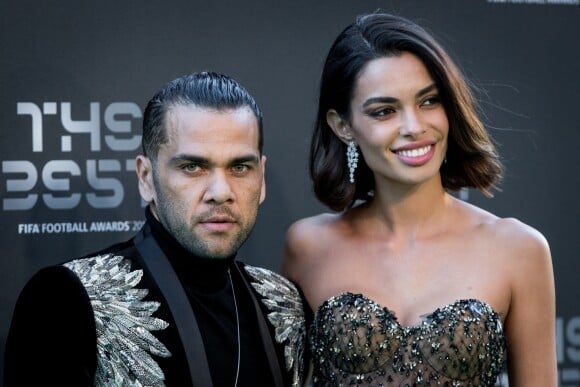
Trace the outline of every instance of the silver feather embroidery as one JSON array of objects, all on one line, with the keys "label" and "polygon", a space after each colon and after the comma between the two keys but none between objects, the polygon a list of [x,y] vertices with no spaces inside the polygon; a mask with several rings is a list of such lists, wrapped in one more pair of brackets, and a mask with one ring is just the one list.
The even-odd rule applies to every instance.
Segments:
[{"label": "silver feather embroidery", "polygon": [[269,310],[268,319],[275,329],[275,340],[279,343],[284,345],[285,364],[287,371],[292,371],[292,387],[302,386],[304,373],[304,352],[306,336],[305,317],[301,297],[295,285],[287,279],[278,274],[266,269],[245,265],[245,270],[256,282],[251,283],[255,290],[263,297],[262,302]]},{"label": "silver feather embroidery", "polygon": [[95,382],[95,386],[164,386],[164,373],[151,355],[169,357],[172,353],[150,332],[164,329],[168,326],[167,322],[151,316],[160,307],[158,302],[141,300],[148,294],[148,290],[135,288],[142,278],[143,270],[130,271],[131,262],[123,257],[110,254],[67,262],[64,266],[75,272],[83,284],[90,298],[94,314],[97,332],[97,345],[98,361]]}]

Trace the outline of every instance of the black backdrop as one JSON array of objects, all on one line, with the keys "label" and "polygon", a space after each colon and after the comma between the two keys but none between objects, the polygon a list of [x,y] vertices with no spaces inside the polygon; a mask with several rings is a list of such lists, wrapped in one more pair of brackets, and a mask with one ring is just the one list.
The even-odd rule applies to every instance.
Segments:
[{"label": "black backdrop", "polygon": [[192,71],[213,70],[230,74],[247,86],[264,111],[268,193],[252,237],[239,255],[242,260],[274,269],[278,267],[284,231],[293,220],[324,210],[313,198],[306,171],[307,148],[315,110],[317,84],[324,56],[337,33],[359,13],[380,9],[414,19],[436,35],[477,87],[486,121],[508,168],[502,189],[492,200],[472,191],[463,192],[463,198],[501,216],[514,216],[542,231],[552,246],[557,289],[557,331],[560,385],[580,385],[580,293],[577,281],[580,270],[576,246],[580,209],[575,197],[580,184],[577,164],[580,127],[578,116],[580,97],[580,9],[578,0],[345,0],[243,1],[138,1],[4,0],[0,5],[0,224],[2,228],[0,264],[0,347],[2,351],[15,300],[26,280],[40,267],[74,257],[129,237],[143,219],[143,208],[138,195],[132,161],[138,150],[141,111],[148,98],[170,79]]}]

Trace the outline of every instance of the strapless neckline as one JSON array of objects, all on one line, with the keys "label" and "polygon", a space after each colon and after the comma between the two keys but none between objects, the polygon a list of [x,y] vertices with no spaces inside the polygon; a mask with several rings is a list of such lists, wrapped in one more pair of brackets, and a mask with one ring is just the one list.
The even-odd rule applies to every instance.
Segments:
[{"label": "strapless neckline", "polygon": [[461,386],[493,386],[504,365],[506,344],[500,317],[487,302],[476,299],[459,299],[422,316],[422,321],[416,325],[402,325],[392,311],[362,294],[346,292],[329,298],[317,308],[310,329],[310,346],[314,364],[313,386],[328,386],[365,385],[373,386],[420,385],[434,384]]},{"label": "strapless neckline", "polygon": [[401,324],[395,312],[378,302],[368,297],[361,293],[357,293],[346,291],[330,297],[324,301],[320,305],[316,310],[314,317],[315,320],[320,311],[329,305],[344,297],[353,298],[357,298],[375,306],[375,307],[383,310],[388,314],[390,319],[401,329],[409,331],[420,329],[425,326],[433,323],[433,316],[443,310],[462,304],[467,304],[476,309],[472,312],[482,315],[484,309],[491,311],[493,317],[497,319],[499,323],[499,327],[502,328],[500,315],[486,302],[476,298],[460,298],[454,301],[436,308],[432,312],[421,315],[418,317],[422,320],[415,324]]}]

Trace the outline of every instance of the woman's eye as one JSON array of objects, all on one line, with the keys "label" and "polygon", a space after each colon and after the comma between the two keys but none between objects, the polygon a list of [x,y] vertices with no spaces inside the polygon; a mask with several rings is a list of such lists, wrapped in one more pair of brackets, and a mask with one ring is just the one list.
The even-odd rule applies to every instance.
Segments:
[{"label": "woman's eye", "polygon": [[440,99],[439,96],[433,96],[425,99],[422,103],[423,106],[429,106],[436,105],[440,103]]},{"label": "woman's eye", "polygon": [[384,107],[384,108],[377,109],[370,112],[370,115],[374,117],[382,117],[386,116],[395,112],[396,111],[392,108],[388,107]]}]

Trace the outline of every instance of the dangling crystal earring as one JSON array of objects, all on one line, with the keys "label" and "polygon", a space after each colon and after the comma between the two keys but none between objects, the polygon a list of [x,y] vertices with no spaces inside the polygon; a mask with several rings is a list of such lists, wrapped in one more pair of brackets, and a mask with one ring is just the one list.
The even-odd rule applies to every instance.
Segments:
[{"label": "dangling crystal earring", "polygon": [[353,141],[349,141],[347,149],[347,162],[349,170],[349,179],[350,183],[354,183],[355,181],[354,174],[357,167],[358,161],[358,153],[355,142]]}]

